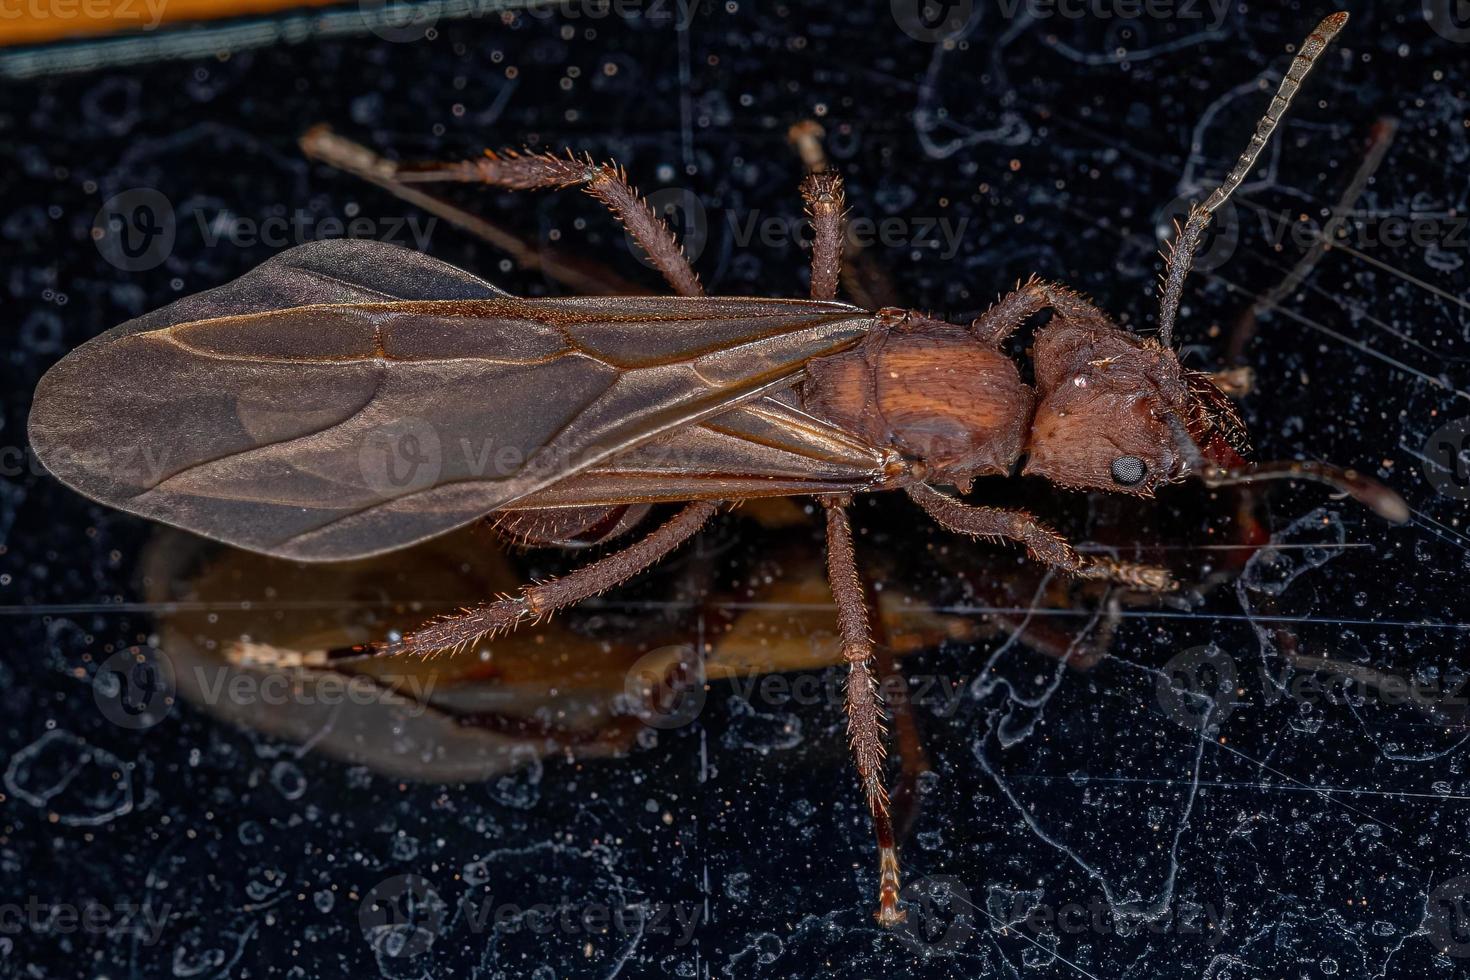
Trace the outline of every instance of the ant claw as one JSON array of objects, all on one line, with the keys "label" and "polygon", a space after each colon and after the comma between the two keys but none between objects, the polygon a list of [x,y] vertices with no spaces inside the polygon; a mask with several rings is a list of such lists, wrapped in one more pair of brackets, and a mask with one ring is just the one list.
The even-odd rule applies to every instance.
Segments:
[{"label": "ant claw", "polygon": [[1082,578],[1107,580],[1141,590],[1156,592],[1170,592],[1178,589],[1178,584],[1168,570],[1162,567],[1122,561],[1109,558],[1093,558],[1076,573]]}]

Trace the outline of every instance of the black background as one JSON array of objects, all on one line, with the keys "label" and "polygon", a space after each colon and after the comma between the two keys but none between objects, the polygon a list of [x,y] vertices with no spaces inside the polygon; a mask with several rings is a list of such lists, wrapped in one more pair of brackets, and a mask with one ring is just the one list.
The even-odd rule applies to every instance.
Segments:
[{"label": "black background", "polygon": [[[1466,27],[1429,23],[1420,4],[1352,4],[1353,17],[1238,200],[1239,240],[1229,261],[1193,278],[1179,330],[1193,366],[1216,366],[1230,325],[1304,253],[1300,241],[1273,242],[1259,215],[1324,218],[1357,169],[1374,123],[1396,118],[1398,131],[1347,232],[1244,349],[1260,385],[1244,406],[1259,458],[1324,458],[1375,473],[1405,494],[1416,517],[1397,528],[1315,486],[1275,485],[1252,498],[1271,548],[1237,549],[1236,499],[1171,487],[1156,504],[1100,502],[1029,483],[977,490],[976,499],[1024,503],[1080,541],[1145,542],[1188,580],[1234,562],[1232,582],[1128,609],[1106,660],[1082,672],[1016,643],[950,644],[906,661],[906,671],[970,685],[952,717],[918,714],[932,768],[904,854],[906,879],[949,888],[950,908],[915,907],[921,932],[883,933],[870,918],[874,873],[868,824],[845,753],[840,704],[754,709],[717,683],[701,718],[611,762],[548,762],[498,785],[424,785],[384,778],[180,706],[146,732],[115,727],[98,711],[91,675],[109,652],[147,639],[151,621],[136,566],[153,527],[84,502],[23,458],[29,394],[45,369],[73,346],[130,317],[233,278],[315,230],[250,245],[207,241],[197,216],[397,219],[414,213],[386,194],[302,159],[294,140],[316,122],[405,158],[470,156],[486,145],[568,146],[621,161],[644,192],[687,186],[704,202],[708,236],[696,263],[711,293],[801,295],[807,276],[799,244],[737,243],[727,214],[796,219],[800,166],[785,140],[789,124],[819,117],[857,217],[964,221],[955,256],[920,242],[874,248],[906,304],[967,318],[1031,271],[1072,284],[1136,328],[1151,328],[1161,206],[1199,189],[1180,180],[1194,138],[1197,180],[1222,175],[1249,133],[1294,45],[1330,7],[1252,4],[1225,14],[1181,3],[1167,16],[1044,16],[1054,8],[977,3],[964,35],[946,47],[908,36],[889,5],[740,3],[702,5],[684,31],[672,5],[441,21],[418,41],[370,34],[5,84],[0,99],[0,239],[6,300],[0,438],[10,454],[0,489],[0,754],[6,767],[0,834],[6,901],[166,907],[161,940],[34,925],[0,931],[0,976],[781,976],[1402,977],[1470,975],[1470,937],[1452,914],[1470,892],[1464,716],[1389,704],[1361,686],[1355,698],[1280,695],[1263,677],[1291,679],[1286,650],[1457,688],[1464,674],[1467,492],[1442,465],[1453,457],[1431,433],[1470,412],[1466,384],[1470,163]],[[450,905],[488,892],[515,903],[680,903],[700,910],[692,943],[658,935],[476,931],[453,919],[421,956],[376,953],[359,924],[360,896],[397,874],[421,874]],[[863,501],[854,513],[870,575],[961,616],[1026,605],[1034,581],[1013,552],[948,540],[901,499]],[[532,238],[595,257],[656,288],[616,227],[580,195],[456,195]],[[142,187],[171,201],[178,237],[164,264],[133,272],[105,261],[90,235],[105,200]],[[794,536],[733,514],[707,532],[732,577],[782,572],[775,543],[822,546],[815,519]],[[1212,641],[1240,674],[1203,732],[1180,722],[1167,686]],[[426,250],[526,295],[560,290],[441,222]],[[599,615],[682,594],[677,560],[601,605]],[[1424,241],[1385,240],[1386,216],[1428,216]],[[1068,929],[1044,921],[1067,907],[1102,908],[1101,924]],[[517,557],[527,575],[567,566],[560,556]],[[1035,616],[1087,624],[1092,607]],[[1224,934],[1193,932],[1213,916]]]}]

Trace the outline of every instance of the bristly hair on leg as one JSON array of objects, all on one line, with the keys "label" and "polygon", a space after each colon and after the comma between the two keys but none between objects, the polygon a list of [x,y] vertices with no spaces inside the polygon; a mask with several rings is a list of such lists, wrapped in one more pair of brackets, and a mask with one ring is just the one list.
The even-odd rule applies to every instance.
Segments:
[{"label": "bristly hair on leg", "polygon": [[674,232],[652,209],[628,180],[624,168],[614,163],[598,163],[588,154],[526,151],[505,150],[499,153],[487,150],[480,159],[399,167],[396,179],[406,184],[445,182],[479,183],[516,190],[579,188],[602,204],[614,215],[674,290],[684,296],[703,296],[703,289]]},{"label": "bristly hair on leg", "polygon": [[535,614],[524,591],[519,597],[500,593],[494,601],[475,607],[464,607],[454,613],[438,616],[397,641],[380,645],[376,651],[383,656],[410,654],[427,658],[442,653],[457,654],[485,639],[508,633]]},{"label": "bristly hair on leg", "polygon": [[883,782],[886,727],[876,679],[872,672],[873,646],[865,599],[857,568],[851,526],[846,513],[846,498],[821,498],[827,513],[828,580],[837,609],[838,626],[849,671],[846,692],[849,744],[873,824],[879,855],[879,905],[874,917],[883,925],[891,928],[906,919],[900,907],[900,871],[887,790]]},{"label": "bristly hair on leg", "polygon": [[720,501],[699,501],[686,505],[665,523],[628,546],[562,576],[522,587],[520,596],[500,595],[493,601],[440,617],[397,641],[375,649],[382,657],[405,653],[426,657],[442,652],[460,653],[486,638],[502,635],[529,621],[540,621],[560,609],[604,592],[645,570],[698,532],[718,510]]}]

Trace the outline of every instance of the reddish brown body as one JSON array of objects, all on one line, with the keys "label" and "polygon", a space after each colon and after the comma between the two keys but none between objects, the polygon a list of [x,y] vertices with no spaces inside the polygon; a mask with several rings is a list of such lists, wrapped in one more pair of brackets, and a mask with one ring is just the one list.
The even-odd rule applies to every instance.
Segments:
[{"label": "reddish brown body", "polygon": [[[846,508],[851,493],[900,488],[946,529],[1022,544],[1033,558],[1062,573],[1160,591],[1173,587],[1167,570],[1082,554],[1026,511],[969,506],[935,486],[966,488],[977,477],[1006,475],[1025,456],[1024,471],[1063,486],[1146,495],[1190,475],[1215,485],[1279,477],[1314,477],[1352,494],[1393,520],[1408,516],[1403,500],[1373,481],[1317,463],[1243,467],[1244,431],[1229,401],[1208,375],[1184,370],[1170,345],[1182,281],[1209,215],[1245,177],[1305,73],[1347,17],[1333,14],[1307,39],[1240,163],[1180,231],[1167,269],[1158,340],[1134,337],[1069,289],[1032,278],[966,327],[897,308],[872,311],[836,301],[844,240],[842,181],[832,172],[809,173],[801,188],[814,230],[810,300],[707,297],[675,238],[613,166],[567,156],[506,154],[412,170],[364,159],[359,147],[335,159],[440,214],[446,207],[408,184],[451,179],[519,189],[579,186],[611,209],[679,295],[518,299],[463,271],[417,254],[366,241],[321,242],[293,249],[238,280],[117,327],[70,354],[41,380],[29,422],[33,447],[53,473],[92,498],[242,547],[304,561],[342,560],[390,551],[489,516],[509,539],[528,544],[593,544],[629,531],[655,501],[686,505],[649,534],[573,572],[428,623],[410,636],[350,656],[459,651],[621,583],[695,535],[725,500],[808,493],[821,501],[827,520],[828,567],[847,664],[848,737],[879,842],[879,922],[901,922],[898,857],[883,778],[883,719],[872,669],[874,654]],[[1053,315],[1034,340],[1035,391],[1001,345],[1035,313]],[[400,473],[394,453],[414,465]]]},{"label": "reddish brown body", "polygon": [[1035,395],[1022,381],[1015,363],[995,346],[982,344],[969,330],[926,319],[910,325],[899,311],[885,311],[896,323],[890,330],[876,331],[854,350],[815,359],[807,364],[807,378],[802,387],[802,404],[810,412],[879,446],[891,449],[911,462],[914,479],[966,487],[974,477],[1007,474],[1022,452],[1031,418]]}]

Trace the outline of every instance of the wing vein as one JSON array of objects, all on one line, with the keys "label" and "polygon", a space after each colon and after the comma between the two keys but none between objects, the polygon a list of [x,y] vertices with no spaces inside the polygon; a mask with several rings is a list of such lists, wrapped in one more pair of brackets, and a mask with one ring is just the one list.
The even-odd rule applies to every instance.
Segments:
[{"label": "wing vein", "polygon": [[247,449],[230,452],[194,463],[164,477],[134,494],[129,495],[129,499],[136,499],[156,491],[165,493],[170,492],[166,485],[192,472],[209,467],[225,460],[245,460],[269,450],[276,449],[300,440],[317,437],[349,423],[363,414],[380,397],[387,374],[386,370],[380,369],[372,390],[366,399],[345,418],[313,431],[253,445]]}]

